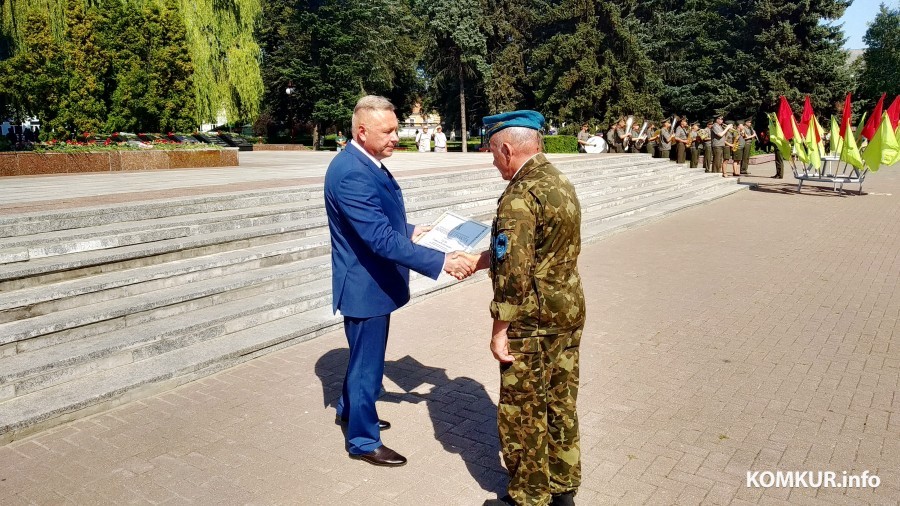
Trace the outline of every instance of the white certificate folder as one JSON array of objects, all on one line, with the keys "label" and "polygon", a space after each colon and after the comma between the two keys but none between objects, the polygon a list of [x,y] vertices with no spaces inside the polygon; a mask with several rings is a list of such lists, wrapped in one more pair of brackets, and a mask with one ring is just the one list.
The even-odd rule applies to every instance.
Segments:
[{"label": "white certificate folder", "polygon": [[420,245],[446,253],[454,251],[463,251],[471,253],[479,242],[489,233],[489,226],[480,222],[467,219],[452,212],[445,212],[433,225],[432,229],[421,237],[416,243]]}]

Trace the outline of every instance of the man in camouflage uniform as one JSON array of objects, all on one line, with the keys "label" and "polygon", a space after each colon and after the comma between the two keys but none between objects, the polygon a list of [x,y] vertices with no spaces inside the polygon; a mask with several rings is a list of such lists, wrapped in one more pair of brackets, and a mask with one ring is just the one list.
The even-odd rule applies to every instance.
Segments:
[{"label": "man in camouflage uniform", "polygon": [[494,291],[490,311],[494,321],[490,351],[500,363],[501,382],[498,423],[503,458],[509,474],[508,496],[488,501],[484,504],[514,504],[522,506],[571,505],[581,480],[579,434],[576,409],[579,375],[579,346],[585,319],[585,304],[577,263],[581,245],[581,210],[573,185],[543,154],[540,130],[545,118],[535,111],[516,111],[484,118],[484,123],[495,165],[508,185],[500,198],[492,229],[491,249],[478,256],[477,268],[490,268]]}]

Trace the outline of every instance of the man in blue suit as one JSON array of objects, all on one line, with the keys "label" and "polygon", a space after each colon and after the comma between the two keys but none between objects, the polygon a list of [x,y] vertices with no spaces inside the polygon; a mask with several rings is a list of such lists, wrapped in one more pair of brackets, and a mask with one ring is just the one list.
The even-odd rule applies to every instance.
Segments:
[{"label": "man in blue suit", "polygon": [[351,457],[382,466],[399,466],[406,463],[405,457],[383,445],[380,438],[380,431],[389,428],[391,424],[378,419],[375,404],[382,383],[385,353],[391,313],[409,301],[409,269],[437,280],[442,269],[460,279],[472,273],[474,266],[468,257],[455,253],[447,254],[417,245],[412,241],[429,228],[408,224],[400,186],[380,160],[391,156],[398,141],[398,121],[392,104],[383,97],[366,95],[357,102],[352,119],[352,141],[331,162],[325,176],[325,199],[332,246],[333,309],[344,315],[344,327],[350,350],[350,356],[342,394],[337,406],[337,422],[346,425],[346,446]]}]

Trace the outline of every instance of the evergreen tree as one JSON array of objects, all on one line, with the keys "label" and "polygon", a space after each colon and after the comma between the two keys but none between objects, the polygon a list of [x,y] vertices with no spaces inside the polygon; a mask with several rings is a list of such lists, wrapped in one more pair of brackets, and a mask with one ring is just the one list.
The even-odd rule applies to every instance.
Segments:
[{"label": "evergreen tree", "polygon": [[[298,123],[313,124],[313,142],[318,146],[319,136],[329,126],[345,127],[349,125],[355,103],[364,94],[379,94],[390,98],[399,111],[407,110],[419,89],[415,63],[420,53],[416,43],[422,25],[411,15],[409,3],[398,0],[375,0],[363,3],[328,0],[317,2],[297,0],[273,0],[265,3],[258,35],[264,54],[262,72],[267,84],[264,100],[266,115],[276,122],[289,124],[292,128]],[[289,85],[295,92],[286,94]]]},{"label": "evergreen tree", "polygon": [[900,9],[890,9],[881,3],[879,12],[873,22],[869,27],[864,37],[867,48],[860,60],[861,66],[859,77],[859,98],[871,108],[883,93],[887,93],[889,101],[893,96],[900,95]]},{"label": "evergreen tree", "polygon": [[105,38],[104,43],[114,55],[110,82],[113,90],[109,97],[110,109],[105,128],[109,132],[119,131],[142,132],[190,131],[196,128],[192,66],[187,46],[184,27],[175,11],[151,3],[139,10],[119,4],[105,8],[102,32]]},{"label": "evergreen tree", "polygon": [[561,2],[536,1],[534,5],[543,15],[536,17],[534,32],[534,48],[526,65],[532,70],[532,83],[536,104],[549,118],[576,123],[592,119],[599,119],[605,124],[622,115],[661,116],[659,97],[659,81],[635,29],[636,20],[631,9],[632,4],[595,1],[565,0]]},{"label": "evergreen tree", "polygon": [[736,103],[735,111],[741,115],[756,115],[775,110],[780,96],[784,95],[795,104],[802,104],[804,96],[809,94],[818,113],[825,115],[833,114],[847,92],[852,90],[853,82],[847,62],[847,54],[842,48],[844,37],[840,28],[828,22],[840,19],[850,2],[845,0],[824,0],[813,2],[782,2],[778,0],[760,0],[746,13],[748,46],[739,47],[740,61],[747,62],[746,86],[737,88],[742,91],[742,99]]}]

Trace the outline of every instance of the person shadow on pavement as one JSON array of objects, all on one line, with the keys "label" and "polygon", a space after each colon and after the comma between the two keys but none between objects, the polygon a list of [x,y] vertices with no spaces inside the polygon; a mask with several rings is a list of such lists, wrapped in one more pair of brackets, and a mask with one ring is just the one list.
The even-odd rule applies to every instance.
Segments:
[{"label": "person shadow on pavement", "polygon": [[[449,378],[445,369],[427,366],[408,355],[399,359],[385,362],[385,376],[401,388],[402,392],[383,392],[379,402],[418,403],[425,402],[431,419],[435,437],[447,452],[458,454],[465,464],[469,473],[483,490],[501,495],[505,493],[507,474],[500,461],[496,413],[497,408],[482,384],[471,378],[465,377]],[[349,349],[342,348],[329,351],[317,361],[315,368],[323,389],[323,399],[325,407],[335,407],[341,394],[343,379],[349,355]]]}]

